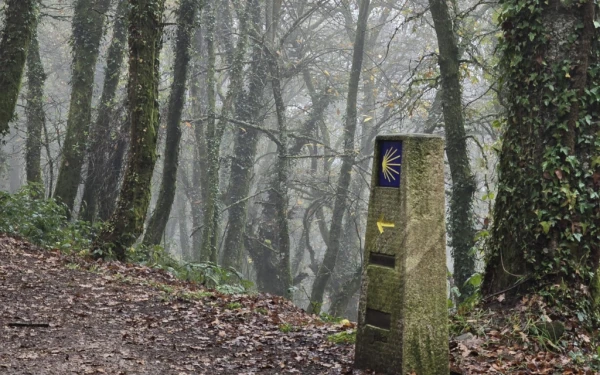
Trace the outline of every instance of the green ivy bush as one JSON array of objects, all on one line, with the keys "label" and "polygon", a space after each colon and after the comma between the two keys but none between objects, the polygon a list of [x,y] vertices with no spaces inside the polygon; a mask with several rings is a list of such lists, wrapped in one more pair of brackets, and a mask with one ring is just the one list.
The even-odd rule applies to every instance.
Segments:
[{"label": "green ivy bush", "polygon": [[[0,191],[0,233],[21,237],[40,247],[57,249],[67,253],[84,251],[88,253],[98,233],[102,228],[103,223],[92,224],[85,221],[71,221],[67,220],[65,207],[52,199],[44,199],[36,198],[42,190],[41,186],[33,185],[23,187],[16,195]],[[211,262],[195,263],[183,263],[175,259],[161,246],[145,246],[141,244],[128,249],[127,257],[129,261],[150,267],[164,270],[181,279],[200,283],[225,294],[239,294],[248,293],[253,286],[252,282],[245,280],[241,274],[233,268],[225,269]]]},{"label": "green ivy bush", "polygon": [[251,291],[254,284],[249,281],[244,279],[242,274],[232,268],[224,268],[212,262],[203,262],[195,263],[181,262],[175,259],[160,245],[147,246],[140,244],[129,249],[127,257],[132,262],[167,271],[180,279],[196,282],[214,289],[223,294],[245,294]]},{"label": "green ivy bush", "polygon": [[0,233],[21,237],[36,245],[46,248],[56,248],[62,251],[78,251],[89,248],[97,232],[100,228],[100,224],[93,225],[87,222],[79,221],[69,222],[66,217],[64,207],[52,199],[39,199],[34,197],[40,190],[39,186],[30,185],[23,188],[15,194],[9,194],[5,192],[0,192]]}]

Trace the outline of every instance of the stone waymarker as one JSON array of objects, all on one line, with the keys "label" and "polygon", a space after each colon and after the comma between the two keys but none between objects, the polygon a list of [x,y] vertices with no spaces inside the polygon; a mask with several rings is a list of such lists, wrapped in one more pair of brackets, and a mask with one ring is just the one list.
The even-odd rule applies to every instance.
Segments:
[{"label": "stone waymarker", "polygon": [[444,143],[441,137],[426,135],[392,135],[376,137],[372,185],[369,205],[363,275],[359,308],[355,361],[355,367],[362,369],[370,369],[387,374],[445,375],[449,373],[448,360],[448,325],[446,283],[444,161]]}]

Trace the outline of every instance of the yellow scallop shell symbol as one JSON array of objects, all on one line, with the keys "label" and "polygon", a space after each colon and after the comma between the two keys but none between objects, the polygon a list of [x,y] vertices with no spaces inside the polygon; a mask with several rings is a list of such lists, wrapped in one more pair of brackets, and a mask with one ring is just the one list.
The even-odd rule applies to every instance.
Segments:
[{"label": "yellow scallop shell symbol", "polygon": [[385,179],[389,182],[397,179],[393,174],[399,175],[399,168],[394,168],[402,165],[399,163],[393,163],[401,157],[396,148],[389,148],[385,153],[382,162],[382,170]]}]

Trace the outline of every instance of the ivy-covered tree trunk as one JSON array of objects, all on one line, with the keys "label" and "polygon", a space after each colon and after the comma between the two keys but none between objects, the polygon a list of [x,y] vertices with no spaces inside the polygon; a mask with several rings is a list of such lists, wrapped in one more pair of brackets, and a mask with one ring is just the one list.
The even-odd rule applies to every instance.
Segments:
[{"label": "ivy-covered tree trunk", "polygon": [[[229,218],[223,247],[222,266],[240,270],[243,263],[242,258],[244,247],[244,237],[246,225],[248,202],[247,198],[250,192],[259,135],[257,130],[239,127],[235,132],[235,138],[234,151],[232,156],[228,195],[230,201],[232,205],[228,211]],[[262,43],[255,42],[253,46],[252,61],[249,76],[248,92],[240,97],[236,106],[236,117],[241,120],[254,123],[258,120],[265,86],[267,82],[266,77],[266,63]],[[254,1],[255,6],[253,10],[253,22],[256,30],[260,30],[261,7]]]},{"label": "ivy-covered tree trunk", "polygon": [[[201,256],[202,260],[209,260],[216,263],[218,258],[217,249],[217,238],[219,234],[220,210],[219,172],[220,166],[219,160],[220,152],[220,147],[225,125],[229,118],[237,98],[243,92],[243,69],[245,61],[248,36],[248,19],[252,2],[247,0],[239,14],[239,35],[230,72],[230,80],[226,96],[223,102],[220,115],[221,119],[217,125],[213,119],[215,112],[214,98],[209,92],[209,120],[206,131],[206,140],[208,153],[207,194],[204,216]],[[214,53],[214,46],[210,47],[214,40],[214,25],[208,26],[208,34],[207,45],[209,52],[209,64],[208,73],[209,91],[214,86],[209,82],[214,82],[214,57],[210,57],[212,48]],[[210,21],[214,24],[214,17],[209,17]]]},{"label": "ivy-covered tree trunk", "polygon": [[218,211],[219,187],[219,161],[220,139],[216,121],[216,73],[215,28],[216,4],[212,3],[207,3],[205,10],[205,17],[206,33],[205,37],[206,45],[207,61],[206,90],[208,107],[207,110],[208,118],[206,122],[205,136],[207,156],[205,186],[202,187],[206,192],[206,198],[204,203],[203,218],[202,241],[200,251],[200,260],[207,261],[217,262],[217,253],[216,244],[218,232],[218,221],[216,218]]},{"label": "ivy-covered tree trunk", "polygon": [[178,25],[175,50],[174,76],[171,88],[167,118],[166,141],[164,155],[163,174],[157,203],[153,213],[148,223],[143,242],[147,245],[159,244],[168,221],[175,196],[180,145],[180,141],[182,133],[180,124],[185,98],[187,74],[190,58],[190,47],[196,15],[198,0],[183,0],[178,11],[177,21]]},{"label": "ivy-covered tree trunk", "polygon": [[278,262],[278,277],[282,290],[282,295],[288,295],[289,288],[292,286],[291,261],[290,235],[287,215],[288,211],[288,186],[289,160],[287,156],[288,134],[285,108],[281,86],[279,62],[275,54],[270,54],[267,58],[271,80],[271,85],[275,104],[279,135],[279,142],[277,149],[277,159],[276,164],[277,174],[273,188],[276,197],[275,204],[277,226]]},{"label": "ivy-covered tree trunk", "polygon": [[143,230],[143,226],[151,195],[150,185],[156,158],[157,130],[159,122],[158,94],[159,76],[159,59],[163,24],[164,0],[130,0],[129,35],[129,61],[128,101],[131,132],[131,145],[123,184],[116,209],[107,226],[100,234],[95,247],[105,251],[100,255],[105,255],[107,250],[111,249],[119,260],[125,259],[126,249],[134,243]]},{"label": "ivy-covered tree trunk", "polygon": [[7,0],[5,5],[6,9],[4,21],[4,28],[1,35],[0,46],[0,94],[0,140],[9,130],[9,123],[13,116],[17,101],[24,69],[26,62],[27,54],[32,37],[37,27],[38,5],[39,0]]},{"label": "ivy-covered tree trunk", "polygon": [[127,30],[128,0],[118,0],[118,4],[116,9],[112,40],[108,50],[103,88],[98,111],[98,116],[91,132],[91,144],[88,156],[87,173],[83,193],[80,218],[91,222],[95,219],[98,209],[98,196],[102,182],[102,178],[106,177],[107,159],[107,148],[113,148],[109,145],[111,121],[115,106],[115,98],[121,74],[121,70],[127,43]]},{"label": "ivy-covered tree trunk", "polygon": [[442,84],[441,98],[446,140],[446,151],[452,179],[452,186],[449,204],[449,235],[451,239],[450,243],[454,260],[454,279],[464,297],[472,293],[472,287],[464,284],[475,271],[475,260],[471,250],[474,244],[475,231],[472,215],[472,199],[476,188],[474,177],[471,171],[465,132],[461,95],[459,51],[447,2],[443,0],[429,0],[430,8],[437,37],[439,50],[438,60]]},{"label": "ivy-covered tree trunk", "polygon": [[351,179],[351,172],[355,159],[354,155],[357,114],[357,105],[358,89],[363,58],[365,36],[370,9],[370,0],[360,0],[359,12],[354,46],[351,73],[349,81],[344,134],[344,156],[342,160],[332,215],[333,219],[330,228],[328,246],[312,287],[308,311],[312,313],[319,313],[322,305],[325,289],[331,276],[331,272],[335,267],[340,247],[343,217],[347,202],[348,190]]},{"label": "ivy-covered tree trunk", "polygon": [[62,149],[62,157],[55,192],[55,198],[66,205],[69,216],[72,211],[80,182],[82,166],[85,158],[85,151],[90,120],[95,67],[99,52],[99,48],[103,32],[104,21],[110,4],[110,0],[76,0],[72,24],[73,44],[73,57],[71,82],[72,87],[66,134]]},{"label": "ivy-covered tree trunk", "polygon": [[595,1],[571,2],[552,0],[548,2],[503,0],[500,20],[503,32],[499,48],[501,53],[502,89],[508,107],[499,165],[498,193],[494,209],[488,260],[482,289],[485,296],[504,291],[509,295],[529,289],[556,288],[554,296],[564,302],[566,297],[585,309],[594,301],[586,291],[591,284],[591,296],[598,297],[598,262],[600,255],[600,137],[600,64],[597,23],[597,7]]},{"label": "ivy-covered tree trunk", "polygon": [[34,32],[29,49],[27,60],[27,90],[26,99],[27,103],[26,107],[27,125],[26,156],[26,167],[27,183],[43,184],[41,168],[42,130],[44,126],[45,118],[45,114],[43,104],[44,86],[46,78],[39,51],[39,45],[37,37],[37,32]]}]

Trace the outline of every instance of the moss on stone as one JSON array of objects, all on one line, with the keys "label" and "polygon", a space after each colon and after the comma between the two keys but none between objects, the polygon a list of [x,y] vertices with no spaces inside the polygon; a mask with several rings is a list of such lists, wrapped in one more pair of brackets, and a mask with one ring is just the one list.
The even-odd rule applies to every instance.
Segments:
[{"label": "moss on stone", "polygon": [[[379,142],[384,140],[403,141],[401,186],[397,189],[377,186],[377,173],[373,173],[372,186],[367,226],[365,260],[366,266],[361,293],[355,364],[360,368],[368,368],[388,374],[405,374],[415,370],[417,374],[448,374],[448,329],[447,325],[445,243],[444,147],[442,138],[427,136],[404,135],[378,137],[375,152],[374,171],[378,171]],[[391,323],[389,331],[366,323],[368,309],[390,314]],[[394,268],[369,264],[371,252],[395,256]],[[382,218],[386,221],[394,223],[394,227],[379,231],[376,222]]]}]

